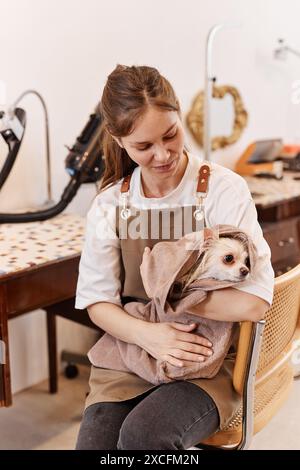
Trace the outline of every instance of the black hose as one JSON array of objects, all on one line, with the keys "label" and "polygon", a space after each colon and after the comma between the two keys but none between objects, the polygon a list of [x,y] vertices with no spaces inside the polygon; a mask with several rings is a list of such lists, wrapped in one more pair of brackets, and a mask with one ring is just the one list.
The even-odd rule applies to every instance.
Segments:
[{"label": "black hose", "polygon": [[53,217],[57,215],[63,211],[74,197],[76,194],[81,184],[79,176],[72,178],[63,193],[60,201],[55,205],[47,209],[39,211],[35,211],[23,213],[0,213],[0,223],[16,223],[29,222],[42,221]]},{"label": "black hose", "polygon": [[[24,131],[20,140],[16,139],[16,137],[12,134],[5,139],[7,144],[9,148],[9,152],[3,165],[0,172],[0,189],[1,189],[8,177],[12,169],[14,164],[21,144],[23,139]],[[20,121],[23,127],[25,128],[26,120],[26,116],[25,111],[21,108],[16,108],[15,113],[17,117]]]},{"label": "black hose", "polygon": [[[46,209],[38,211],[33,211],[22,213],[0,213],[0,223],[16,223],[42,221],[54,217],[63,211],[75,196],[81,184],[98,181],[102,175],[104,170],[104,164],[101,151],[101,116],[96,112],[91,114],[87,124],[71,149],[66,159],[66,168],[71,178],[63,193],[59,202],[55,205]],[[16,149],[16,155],[19,148]]]}]

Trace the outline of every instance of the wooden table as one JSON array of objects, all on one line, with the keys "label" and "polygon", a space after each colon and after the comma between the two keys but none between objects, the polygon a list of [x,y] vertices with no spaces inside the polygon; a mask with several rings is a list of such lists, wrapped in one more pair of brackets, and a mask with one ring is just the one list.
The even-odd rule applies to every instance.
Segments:
[{"label": "wooden table", "polygon": [[257,209],[258,219],[262,227],[264,235],[271,249],[272,257],[272,263],[276,277],[290,270],[300,262],[300,181],[294,178],[299,178],[300,172],[290,172],[284,171],[282,180],[252,177],[245,177]]},{"label": "wooden table", "polygon": [[56,373],[56,358],[50,352],[56,351],[55,319],[51,314],[51,307],[70,298],[73,306],[78,274],[78,268],[82,246],[84,231],[85,219],[77,215],[63,214],[47,221],[22,224],[0,224],[0,332],[1,348],[0,352],[4,353],[4,357],[0,358],[0,406],[8,406],[12,404],[10,372],[8,326],[8,320],[40,308],[48,310],[47,317],[49,365],[52,370],[52,380],[50,380],[50,392],[56,392],[53,378]]}]

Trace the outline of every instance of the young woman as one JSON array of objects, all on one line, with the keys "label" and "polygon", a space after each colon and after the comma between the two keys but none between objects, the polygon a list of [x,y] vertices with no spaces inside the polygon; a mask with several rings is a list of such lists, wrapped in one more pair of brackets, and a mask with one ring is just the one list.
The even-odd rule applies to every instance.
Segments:
[{"label": "young woman", "polygon": [[[93,322],[111,335],[125,342],[137,344],[155,358],[166,360],[175,365],[189,361],[199,361],[213,353],[213,346],[205,339],[192,333],[195,326],[176,323],[151,323],[131,317],[123,308],[126,298],[149,300],[144,290],[139,269],[146,245],[151,248],[159,241],[167,239],[166,232],[160,228],[152,237],[153,230],[147,226],[147,236],[134,220],[137,213],[151,215],[145,219],[151,224],[153,211],[184,211],[197,206],[196,193],[199,170],[203,164],[198,156],[188,152],[184,144],[184,132],[178,100],[170,83],[154,68],[146,66],[118,66],[108,77],[99,108],[103,118],[103,150],[106,166],[99,193],[94,200],[87,216],[86,238],[81,258],[75,308],[87,309]],[[220,371],[213,379],[200,379],[173,382],[155,386],[132,373],[101,368],[93,361],[90,380],[90,389],[77,442],[77,449],[186,449],[198,443],[225,426],[239,405],[239,399],[232,386],[233,355],[228,354]],[[202,305],[202,317],[227,321],[260,320],[273,301],[274,274],[270,260],[270,251],[257,220],[256,209],[246,183],[239,175],[215,163],[210,163],[210,172],[204,207],[204,220],[206,227],[224,223],[237,226],[249,233],[257,247],[261,266],[255,278],[245,282],[243,287],[222,289],[210,293]],[[170,239],[178,239],[178,222],[171,224]],[[189,227],[196,231],[194,218]],[[162,216],[159,223],[170,219]],[[194,210],[186,212],[194,217]],[[182,236],[187,231],[184,224]]]}]

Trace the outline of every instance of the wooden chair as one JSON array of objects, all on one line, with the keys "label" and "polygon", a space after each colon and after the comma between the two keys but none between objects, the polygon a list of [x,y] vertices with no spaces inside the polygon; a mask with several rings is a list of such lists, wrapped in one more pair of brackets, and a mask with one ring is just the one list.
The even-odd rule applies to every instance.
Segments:
[{"label": "wooden chair", "polygon": [[299,345],[300,332],[299,315],[300,293],[300,263],[294,269],[276,278],[273,303],[271,307],[267,312],[264,320],[254,323],[246,321],[241,324],[236,360],[233,377],[233,385],[235,389],[242,397],[242,404],[224,430],[219,431],[204,442],[199,444],[196,448],[240,450],[249,448],[253,435],[260,431],[268,423],[288,397],[294,379],[294,370],[290,359],[295,350]]}]

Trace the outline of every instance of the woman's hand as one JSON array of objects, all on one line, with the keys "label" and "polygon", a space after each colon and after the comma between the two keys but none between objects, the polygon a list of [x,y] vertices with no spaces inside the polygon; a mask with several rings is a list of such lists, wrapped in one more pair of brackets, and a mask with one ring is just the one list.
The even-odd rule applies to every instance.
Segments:
[{"label": "woman's hand", "polygon": [[152,323],[145,322],[139,340],[139,346],[146,350],[150,355],[159,360],[166,360],[171,364],[178,367],[183,367],[186,361],[203,362],[207,357],[212,355],[212,344],[206,339],[190,332],[197,326],[195,323],[188,325],[174,322]]}]

